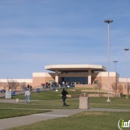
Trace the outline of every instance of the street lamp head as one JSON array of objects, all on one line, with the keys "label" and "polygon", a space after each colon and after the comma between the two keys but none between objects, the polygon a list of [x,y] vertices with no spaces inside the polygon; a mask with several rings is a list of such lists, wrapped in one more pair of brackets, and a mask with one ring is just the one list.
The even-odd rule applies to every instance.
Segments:
[{"label": "street lamp head", "polygon": [[119,61],[112,61],[116,63]]},{"label": "street lamp head", "polygon": [[112,20],[106,19],[108,20],[104,20],[104,22],[109,24],[110,23],[114,21]]},{"label": "street lamp head", "polygon": [[127,51],[130,49],[128,48],[123,49],[126,51]]}]

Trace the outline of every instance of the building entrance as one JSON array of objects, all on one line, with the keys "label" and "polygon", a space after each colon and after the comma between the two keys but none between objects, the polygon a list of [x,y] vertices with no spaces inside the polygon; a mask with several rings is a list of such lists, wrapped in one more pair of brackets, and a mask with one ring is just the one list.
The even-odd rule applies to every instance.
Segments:
[{"label": "building entrance", "polygon": [[88,77],[62,77],[61,80],[62,78],[62,82],[70,82],[68,83],[76,82],[78,84],[88,84]]}]

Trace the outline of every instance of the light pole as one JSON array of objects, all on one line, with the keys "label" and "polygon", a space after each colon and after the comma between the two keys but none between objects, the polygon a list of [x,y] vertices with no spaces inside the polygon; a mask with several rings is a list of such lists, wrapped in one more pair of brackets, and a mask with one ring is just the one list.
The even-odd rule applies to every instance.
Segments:
[{"label": "light pole", "polygon": [[110,88],[110,80],[109,75],[110,61],[110,32],[109,25],[112,21],[113,23],[113,20],[104,20],[104,22],[108,24],[108,70],[107,68],[108,72],[108,97],[107,102],[111,102],[109,96],[110,98],[109,92],[110,90],[109,86]]},{"label": "light pole", "polygon": [[115,73],[116,71],[116,63],[119,61],[112,61],[115,62]]},{"label": "light pole", "polygon": [[127,82],[128,74],[128,60],[127,51],[130,49],[126,48],[124,49],[126,52],[126,99],[128,99],[128,86]]}]

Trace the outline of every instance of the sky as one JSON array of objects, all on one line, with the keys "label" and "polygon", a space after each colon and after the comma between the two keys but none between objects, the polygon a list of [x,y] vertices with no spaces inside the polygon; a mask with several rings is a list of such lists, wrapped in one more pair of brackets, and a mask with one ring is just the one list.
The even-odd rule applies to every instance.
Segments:
[{"label": "sky", "polygon": [[[120,77],[126,77],[126,69],[128,72],[128,77],[130,77],[130,71],[129,67],[130,59],[130,51],[124,51],[125,48],[130,48],[130,0],[0,0],[0,67],[0,79],[13,78],[32,78],[32,72],[46,72],[45,67],[46,65],[65,64],[89,64],[102,65],[108,68],[108,41],[107,37],[108,33],[108,24],[103,21],[109,19],[114,21],[110,25],[110,71],[115,73],[115,63],[112,61],[118,61],[116,65],[116,70]],[[128,63],[128,68],[126,67]]]}]

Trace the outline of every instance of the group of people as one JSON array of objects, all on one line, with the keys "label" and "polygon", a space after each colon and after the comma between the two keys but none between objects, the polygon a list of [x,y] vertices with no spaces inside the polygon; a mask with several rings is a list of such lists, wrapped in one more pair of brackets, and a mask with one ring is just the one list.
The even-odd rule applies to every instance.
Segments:
[{"label": "group of people", "polygon": [[64,81],[60,83],[52,82],[41,83],[41,86],[43,89],[48,88],[53,88],[55,86],[56,87],[60,87],[58,88],[63,87],[75,87],[75,83],[73,82],[64,82]]},{"label": "group of people", "polygon": [[64,82],[64,80],[61,84],[63,85],[60,86],[65,87],[75,87],[75,83],[73,82]]},{"label": "group of people", "polygon": [[41,86],[44,90],[44,88],[53,88],[53,86],[57,87],[59,85],[55,82],[50,82],[52,83],[45,82],[47,83],[41,83]]}]

